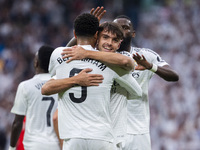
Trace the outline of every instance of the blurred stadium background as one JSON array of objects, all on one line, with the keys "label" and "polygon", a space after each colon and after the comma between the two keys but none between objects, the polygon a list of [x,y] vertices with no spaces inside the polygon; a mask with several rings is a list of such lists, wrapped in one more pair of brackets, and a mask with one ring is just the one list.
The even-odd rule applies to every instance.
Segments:
[{"label": "blurred stadium background", "polygon": [[[83,12],[90,12],[91,8],[99,6],[104,6],[107,12],[101,22],[105,21],[111,21],[118,15],[124,14],[130,17],[134,24],[136,31],[136,37],[134,41],[134,46],[149,48],[155,51],[163,57],[180,76],[179,82],[175,83],[169,83],[156,76],[153,77],[150,83],[149,97],[151,110],[151,126],[152,150],[200,150],[200,0],[103,0],[0,0],[0,83],[1,87],[0,94],[0,145],[7,147],[9,144],[11,126],[14,116],[10,112],[14,99],[17,86],[22,81],[30,78],[34,75],[33,64],[33,57],[36,51],[43,44],[48,44],[56,47],[65,45],[73,37],[73,21],[77,15]],[[1,146],[0,150],[4,150]]]}]

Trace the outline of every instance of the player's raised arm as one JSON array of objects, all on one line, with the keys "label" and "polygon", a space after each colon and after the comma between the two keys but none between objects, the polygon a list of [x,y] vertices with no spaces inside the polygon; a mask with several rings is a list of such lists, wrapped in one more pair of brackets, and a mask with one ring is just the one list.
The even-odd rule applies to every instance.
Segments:
[{"label": "player's raised arm", "polygon": [[100,21],[104,15],[105,15],[106,11],[103,6],[99,7],[99,5],[96,9],[92,8],[90,12],[90,14],[91,14],[98,18],[99,22],[100,22]]},{"label": "player's raised arm", "polygon": [[178,81],[179,79],[179,77],[177,73],[168,65],[160,66],[155,65],[157,64],[149,63],[143,55],[141,56],[137,53],[135,54],[133,54],[133,58],[134,58],[138,65],[135,69],[138,70],[143,70],[147,69],[152,71],[154,72],[162,78],[167,81]]}]

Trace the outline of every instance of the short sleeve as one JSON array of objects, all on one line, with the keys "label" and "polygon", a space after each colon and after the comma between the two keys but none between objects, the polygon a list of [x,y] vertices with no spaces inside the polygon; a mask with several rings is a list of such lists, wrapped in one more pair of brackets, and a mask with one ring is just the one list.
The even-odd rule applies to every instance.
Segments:
[{"label": "short sleeve", "polygon": [[48,67],[49,73],[52,75],[50,76],[55,76],[56,72],[55,65],[55,55],[54,57],[55,53],[55,49],[50,58],[49,65],[49,69]]},{"label": "short sleeve", "polygon": [[18,87],[17,92],[15,98],[14,104],[11,110],[12,113],[20,115],[26,115],[27,107],[28,100],[27,102],[26,98],[24,84],[26,83],[22,82],[21,82]]},{"label": "short sleeve", "polygon": [[159,66],[169,65],[166,61],[161,58],[161,56],[154,51],[153,51],[150,49],[144,49],[144,56],[149,58],[151,63],[153,63]]},{"label": "short sleeve", "polygon": [[64,60],[63,59],[61,54],[64,48],[68,48],[66,47],[59,47],[55,49],[51,55],[49,65],[49,69],[48,67],[49,73],[51,74],[51,78],[52,77],[56,75],[56,70],[58,66],[62,63],[63,63]]}]

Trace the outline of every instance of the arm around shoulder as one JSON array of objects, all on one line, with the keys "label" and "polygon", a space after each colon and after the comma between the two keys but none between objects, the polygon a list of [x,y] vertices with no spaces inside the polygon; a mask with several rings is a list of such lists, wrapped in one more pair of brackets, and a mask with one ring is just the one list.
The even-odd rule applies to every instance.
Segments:
[{"label": "arm around shoulder", "polygon": [[124,69],[129,71],[134,69],[135,65],[135,62],[130,57],[117,53],[108,52],[96,51],[91,51],[87,52],[87,57],[90,58],[94,59],[107,63],[111,65],[115,65],[119,66]]}]

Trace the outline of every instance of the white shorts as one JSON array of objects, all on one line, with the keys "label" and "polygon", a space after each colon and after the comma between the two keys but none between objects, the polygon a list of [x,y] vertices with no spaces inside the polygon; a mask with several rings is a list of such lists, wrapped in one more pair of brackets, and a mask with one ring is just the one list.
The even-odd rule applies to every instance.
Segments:
[{"label": "white shorts", "polygon": [[60,147],[59,142],[55,143],[57,142],[53,142],[49,143],[51,142],[46,143],[38,142],[29,142],[25,144],[24,145],[24,149],[27,150],[60,150]]},{"label": "white shorts", "polygon": [[126,138],[125,143],[122,144],[122,149],[125,150],[151,150],[151,146],[150,135],[149,133],[145,134],[127,134]]},{"label": "white shorts", "polygon": [[63,150],[116,150],[116,148],[114,144],[110,142],[101,140],[84,139],[80,139],[76,138],[78,139],[72,139],[64,140],[63,145]]}]

